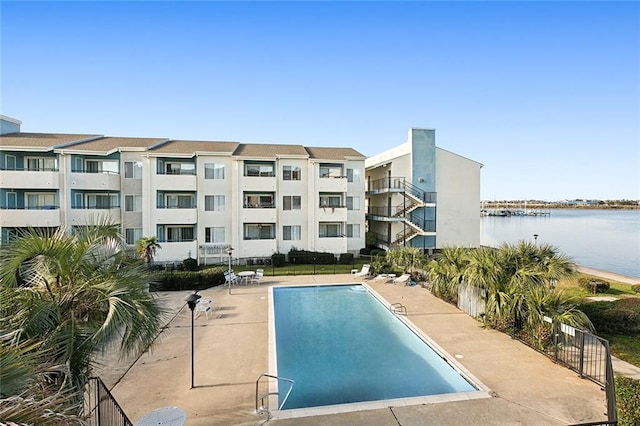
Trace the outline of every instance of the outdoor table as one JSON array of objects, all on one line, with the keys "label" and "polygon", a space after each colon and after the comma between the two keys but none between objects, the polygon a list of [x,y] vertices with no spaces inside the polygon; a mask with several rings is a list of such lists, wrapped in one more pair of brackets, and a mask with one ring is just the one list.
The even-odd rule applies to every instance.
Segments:
[{"label": "outdoor table", "polygon": [[251,271],[243,271],[238,273],[238,276],[243,280],[245,284],[249,284],[248,283],[251,277],[255,276],[255,272]]},{"label": "outdoor table", "polygon": [[173,406],[169,406],[167,407],[162,407],[154,410],[146,414],[136,422],[134,426],[183,426],[186,419],[186,415],[183,409]]}]

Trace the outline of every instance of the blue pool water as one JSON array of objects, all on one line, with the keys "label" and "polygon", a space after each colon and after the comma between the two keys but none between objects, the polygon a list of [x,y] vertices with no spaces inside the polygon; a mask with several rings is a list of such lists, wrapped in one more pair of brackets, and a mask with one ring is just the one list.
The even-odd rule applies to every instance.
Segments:
[{"label": "blue pool water", "polygon": [[[474,387],[374,297],[361,285],[360,286],[276,287],[273,291],[278,376],[293,379],[296,384],[282,409],[289,409],[451,393],[477,391]],[[280,394],[280,405],[286,392]]]}]

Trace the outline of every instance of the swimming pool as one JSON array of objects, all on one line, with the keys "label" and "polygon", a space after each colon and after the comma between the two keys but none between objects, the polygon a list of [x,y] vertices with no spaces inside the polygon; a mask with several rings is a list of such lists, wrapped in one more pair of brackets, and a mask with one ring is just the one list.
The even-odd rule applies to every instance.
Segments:
[{"label": "swimming pool", "polygon": [[[425,342],[424,336],[420,336],[408,326],[407,321],[393,314],[372,290],[362,285],[332,285],[328,286],[272,287],[273,325],[275,350],[271,353],[278,359],[274,363],[278,376],[295,380],[293,391],[285,402],[285,391],[279,395],[278,406],[284,402],[283,410],[437,395],[479,392],[480,388],[462,375],[460,370]],[[462,399],[471,399],[469,394]]]}]

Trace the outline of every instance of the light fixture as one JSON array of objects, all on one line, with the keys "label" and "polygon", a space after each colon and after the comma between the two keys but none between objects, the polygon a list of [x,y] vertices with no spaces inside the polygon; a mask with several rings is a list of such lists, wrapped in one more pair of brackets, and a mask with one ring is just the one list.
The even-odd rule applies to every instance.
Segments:
[{"label": "light fixture", "polygon": [[194,388],[194,312],[196,305],[198,301],[201,297],[197,292],[194,292],[183,299],[187,302],[188,307],[191,311],[191,388]]}]

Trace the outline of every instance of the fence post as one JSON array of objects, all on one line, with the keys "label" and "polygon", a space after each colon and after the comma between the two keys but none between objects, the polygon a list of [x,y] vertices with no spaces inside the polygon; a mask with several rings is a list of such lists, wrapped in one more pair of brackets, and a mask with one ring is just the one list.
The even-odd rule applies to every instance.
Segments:
[{"label": "fence post", "polygon": [[559,323],[556,319],[553,322],[554,343],[554,363],[557,363],[558,359],[558,353],[559,347],[558,349],[559,343]]},{"label": "fence post", "polygon": [[580,356],[579,365],[579,375],[582,379],[584,377],[583,373],[584,363],[584,333],[581,331],[576,329],[576,332],[580,334],[579,345]]},{"label": "fence post", "polygon": [[316,273],[316,259],[315,257],[313,258],[314,264],[313,262],[314,270],[313,275],[317,274]]}]

